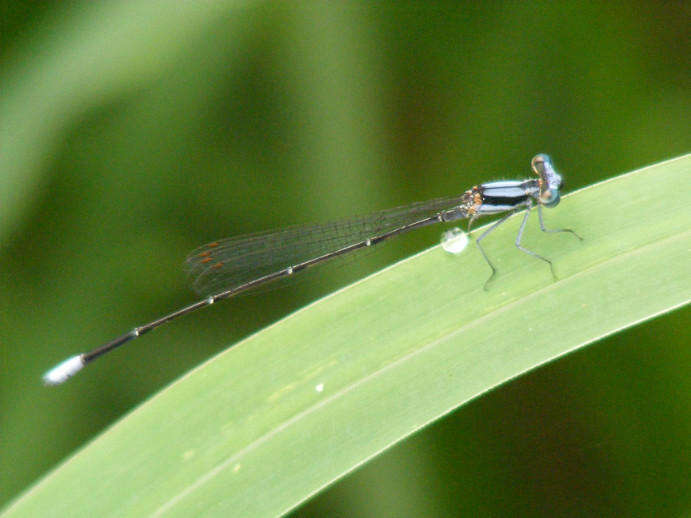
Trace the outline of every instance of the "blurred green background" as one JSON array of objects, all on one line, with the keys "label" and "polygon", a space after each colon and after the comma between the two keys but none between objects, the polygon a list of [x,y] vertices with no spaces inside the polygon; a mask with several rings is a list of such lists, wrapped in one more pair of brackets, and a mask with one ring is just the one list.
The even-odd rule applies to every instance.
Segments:
[{"label": "blurred green background", "polygon": [[[95,346],[194,299],[180,267],[188,250],[216,238],[292,224],[337,218],[459,192],[483,180],[526,177],[533,153],[549,152],[565,176],[568,190],[690,151],[688,6],[680,2],[490,2],[486,3],[348,2],[172,2],[132,0],[112,2],[0,3],[0,506],[129,410],[201,361],[292,311],[379,266],[435,243],[440,229],[403,239],[381,252],[306,283],[229,301],[165,327],[92,367],[63,387],[48,389],[39,384],[42,372],[64,357]],[[354,516],[543,515],[678,516],[691,511],[691,436],[689,311],[685,308],[599,342],[480,398],[362,467],[297,510],[296,516]]]}]

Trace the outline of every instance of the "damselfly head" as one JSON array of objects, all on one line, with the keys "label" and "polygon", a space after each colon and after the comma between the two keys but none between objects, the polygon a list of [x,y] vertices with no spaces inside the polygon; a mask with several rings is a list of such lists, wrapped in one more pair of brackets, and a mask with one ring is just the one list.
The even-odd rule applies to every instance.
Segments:
[{"label": "damselfly head", "polygon": [[541,179],[540,186],[540,202],[547,207],[554,207],[560,202],[560,195],[559,191],[562,186],[562,177],[555,170],[549,156],[545,154],[538,154],[531,160],[531,166],[533,170]]}]

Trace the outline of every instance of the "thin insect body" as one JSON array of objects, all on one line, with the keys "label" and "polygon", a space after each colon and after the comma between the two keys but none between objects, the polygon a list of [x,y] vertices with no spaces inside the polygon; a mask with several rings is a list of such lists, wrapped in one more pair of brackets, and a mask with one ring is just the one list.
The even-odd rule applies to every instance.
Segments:
[{"label": "thin insect body", "polygon": [[484,285],[485,291],[496,274],[497,270],[480,243],[515,212],[526,209],[514,245],[525,253],[547,263],[555,281],[556,277],[551,260],[521,246],[521,240],[531,208],[537,205],[540,228],[544,233],[567,232],[581,239],[572,229],[547,229],[543,223],[542,207],[554,207],[559,203],[562,177],[556,172],[548,155],[540,154],[531,159],[531,167],[537,178],[514,181],[499,181],[480,184],[455,197],[432,200],[345,221],[297,227],[216,241],[203,246],[191,253],[186,262],[195,290],[205,294],[205,298],[138,327],[91,351],[70,357],[46,373],[43,378],[45,385],[55,385],[64,382],[92,361],[128,342],[170,321],[219,301],[293,275],[341,256],[376,245],[391,238],[429,225],[468,219],[468,233],[478,217],[505,213],[476,239],[477,246],[492,272]]}]

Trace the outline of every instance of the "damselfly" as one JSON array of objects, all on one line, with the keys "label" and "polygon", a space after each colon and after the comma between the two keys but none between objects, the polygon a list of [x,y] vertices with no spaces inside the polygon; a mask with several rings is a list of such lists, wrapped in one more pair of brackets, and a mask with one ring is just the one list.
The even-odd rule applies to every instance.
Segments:
[{"label": "damselfly", "polygon": [[485,252],[481,244],[482,240],[517,211],[526,209],[514,244],[522,251],[547,263],[555,280],[554,268],[550,260],[522,246],[521,240],[532,206],[537,205],[540,228],[544,232],[568,232],[581,239],[572,229],[546,229],[543,221],[542,207],[554,207],[559,203],[562,178],[556,171],[548,155],[540,154],[531,159],[531,167],[537,178],[514,181],[495,181],[474,186],[459,196],[432,200],[345,221],[296,227],[220,240],[207,244],[192,252],[186,260],[195,290],[206,295],[203,299],[138,327],[98,348],[72,357],[59,364],[44,375],[44,383],[50,385],[61,384],[95,359],[136,338],[170,321],[219,301],[293,275],[312,267],[352,252],[374,246],[392,237],[429,225],[468,219],[468,233],[477,218],[481,216],[504,213],[502,217],[494,223],[476,239],[477,246],[492,272],[484,285],[485,290],[496,274],[497,269]]}]

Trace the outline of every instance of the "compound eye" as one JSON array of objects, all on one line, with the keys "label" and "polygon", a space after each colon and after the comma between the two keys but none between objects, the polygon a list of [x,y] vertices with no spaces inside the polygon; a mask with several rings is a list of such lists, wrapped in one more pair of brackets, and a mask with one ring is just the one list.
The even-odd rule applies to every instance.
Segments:
[{"label": "compound eye", "polygon": [[540,200],[542,204],[546,207],[554,207],[559,203],[560,199],[560,195],[558,190],[545,190],[540,196]]},{"label": "compound eye", "polygon": [[534,172],[539,175],[542,175],[547,168],[551,168],[551,161],[549,156],[545,154],[537,154],[531,161],[531,166]]}]

